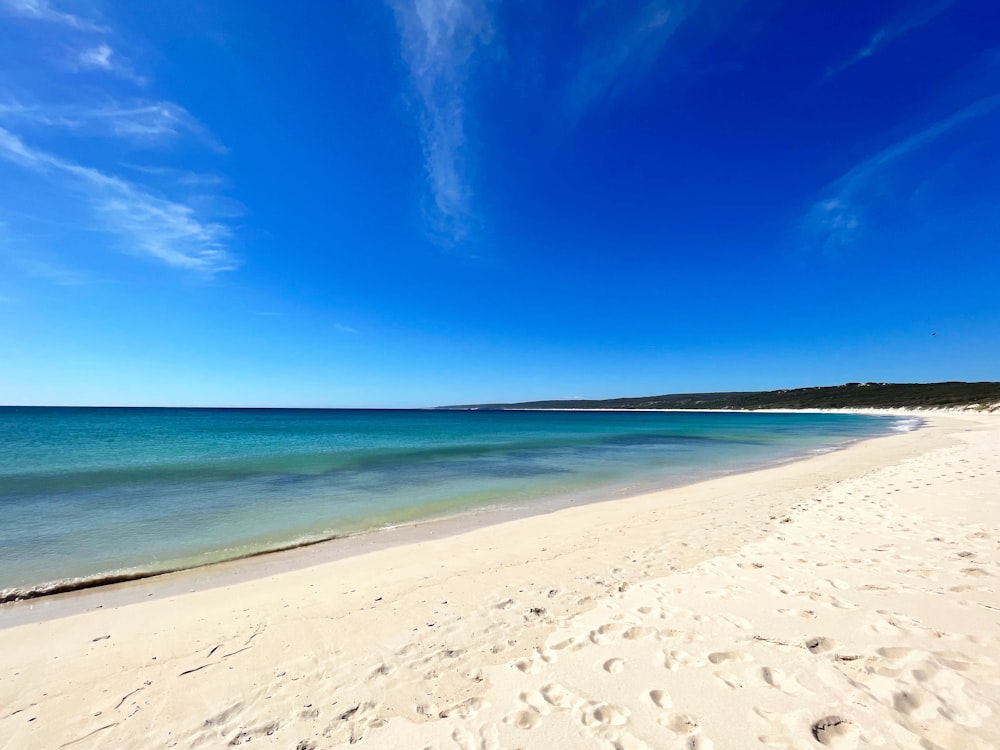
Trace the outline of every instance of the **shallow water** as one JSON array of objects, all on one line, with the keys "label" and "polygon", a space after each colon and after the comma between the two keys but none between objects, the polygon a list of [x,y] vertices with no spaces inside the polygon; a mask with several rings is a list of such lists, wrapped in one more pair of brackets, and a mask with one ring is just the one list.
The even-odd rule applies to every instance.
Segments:
[{"label": "shallow water", "polygon": [[0,411],[0,600],[188,567],[424,519],[499,507],[540,508],[627,492],[635,493],[772,464],[916,425],[916,420],[868,415],[657,412],[145,409],[48,408],[6,407]]}]

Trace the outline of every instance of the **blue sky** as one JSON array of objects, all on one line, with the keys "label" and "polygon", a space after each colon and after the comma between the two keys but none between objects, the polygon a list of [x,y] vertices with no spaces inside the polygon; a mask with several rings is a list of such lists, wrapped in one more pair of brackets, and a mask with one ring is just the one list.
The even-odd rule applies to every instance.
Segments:
[{"label": "blue sky", "polygon": [[335,3],[155,2],[0,0],[0,404],[411,406],[540,398],[607,397],[688,391],[767,389],[860,381],[1000,380],[1000,5],[986,0],[845,3],[833,0],[589,0],[541,3],[524,0],[341,0]]}]

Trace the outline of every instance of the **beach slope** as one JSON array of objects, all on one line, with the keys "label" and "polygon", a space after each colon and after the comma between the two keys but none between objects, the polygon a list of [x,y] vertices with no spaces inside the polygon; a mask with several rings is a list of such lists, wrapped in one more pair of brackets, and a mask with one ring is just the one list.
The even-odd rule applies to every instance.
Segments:
[{"label": "beach slope", "polygon": [[115,605],[114,587],[77,596],[77,612],[29,623],[26,602],[0,607],[0,746],[14,748],[276,747],[301,750],[356,745],[384,748],[983,748],[1000,746],[1000,415],[931,415],[925,428],[793,463],[652,494],[598,503],[367,552],[218,586],[192,572],[179,579],[191,591],[165,593],[168,581],[151,581],[148,600]]}]

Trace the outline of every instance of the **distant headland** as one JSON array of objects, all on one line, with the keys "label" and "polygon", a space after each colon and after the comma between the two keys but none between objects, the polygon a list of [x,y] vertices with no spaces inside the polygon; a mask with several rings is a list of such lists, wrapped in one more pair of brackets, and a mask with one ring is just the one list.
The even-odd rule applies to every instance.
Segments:
[{"label": "distant headland", "polygon": [[837,385],[763,391],[687,393],[594,400],[579,399],[443,406],[442,409],[685,409],[693,410],[826,409],[947,409],[962,408],[986,411],[1000,410],[1000,382],[955,382],[917,383],[854,382]]}]

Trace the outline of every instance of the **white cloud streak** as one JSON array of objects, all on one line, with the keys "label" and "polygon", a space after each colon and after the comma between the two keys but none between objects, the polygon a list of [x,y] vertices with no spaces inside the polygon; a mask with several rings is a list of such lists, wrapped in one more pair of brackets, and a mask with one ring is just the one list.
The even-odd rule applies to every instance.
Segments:
[{"label": "white cloud streak", "polygon": [[195,118],[182,107],[171,102],[139,99],[123,101],[110,100],[100,104],[76,105],[26,105],[15,102],[0,104],[0,121],[15,121],[37,126],[64,128],[82,135],[101,135],[118,137],[141,143],[179,137],[186,133],[195,136],[216,150],[225,151]]},{"label": "white cloud streak", "polygon": [[109,44],[101,44],[96,46],[76,51],[75,56],[70,59],[67,64],[70,69],[76,72],[87,71],[98,71],[111,74],[131,81],[141,86],[146,86],[148,82],[146,78],[135,73],[128,60],[122,57]]},{"label": "white cloud streak", "polygon": [[[601,26],[593,41],[585,48],[569,91],[569,104],[572,114],[578,117],[593,103],[636,77],[645,73],[658,59],[669,40],[700,4],[700,0],[652,0],[642,4],[622,17],[608,19],[609,13],[619,14],[621,6],[616,4],[609,8],[604,2],[587,6],[580,17],[580,24],[587,26]],[[604,29],[610,25],[610,32]]]},{"label": "white cloud streak", "polygon": [[1000,94],[982,99],[890,146],[855,166],[828,186],[825,197],[813,204],[805,219],[806,230],[823,250],[834,250],[850,243],[864,226],[865,214],[873,203],[885,199],[891,191],[885,185],[886,175],[891,168],[911,155],[932,144],[961,125],[995,110],[1000,104]]},{"label": "white cloud streak", "polygon": [[128,251],[156,259],[174,267],[209,275],[234,269],[237,263],[226,247],[230,232],[225,225],[199,218],[194,210],[189,206],[152,195],[133,183],[32,148],[8,130],[0,127],[0,156],[28,170],[46,177],[62,189],[85,196],[100,223],[105,230],[122,238]]},{"label": "white cloud streak", "polygon": [[898,17],[876,31],[867,44],[850,58],[843,62],[830,67],[825,74],[828,80],[854,65],[872,56],[895,40],[911,31],[928,23],[955,4],[956,0],[937,0],[937,2],[929,3],[918,9],[916,13]]},{"label": "white cloud streak", "polygon": [[82,51],[79,55],[78,61],[80,65],[84,67],[97,68],[108,70],[112,69],[111,58],[113,54],[112,48],[106,44],[100,44],[102,45]]},{"label": "white cloud streak", "polygon": [[48,0],[0,0],[0,7],[9,14],[28,19],[53,23],[70,27],[77,30],[101,33],[106,33],[110,30],[105,26],[69,13],[58,10],[52,6]]},{"label": "white cloud streak", "polygon": [[465,93],[470,62],[478,49],[489,43],[492,36],[490,12],[485,0],[391,0],[401,40],[402,55],[409,68],[421,106],[421,131],[425,165],[433,207],[430,219],[435,236],[447,243],[458,243],[467,238],[469,232],[472,192],[468,182],[466,144],[467,119]]},{"label": "white cloud streak", "polygon": [[122,164],[129,169],[173,184],[190,188],[218,188],[227,184],[227,180],[220,174],[208,172],[199,172],[172,167],[154,166],[139,164]]},{"label": "white cloud streak", "polygon": [[[208,277],[237,267],[237,258],[229,251],[232,218],[245,213],[243,205],[205,189],[210,183],[198,174],[175,167],[176,173],[152,183],[133,174],[130,180],[115,175],[116,167],[106,163],[84,164],[90,158],[100,159],[105,150],[88,148],[95,138],[107,138],[148,149],[179,138],[191,138],[220,152],[225,150],[186,109],[169,101],[123,96],[107,86],[112,83],[106,74],[143,86],[147,83],[111,45],[112,28],[62,10],[56,0],[0,0],[1,22],[10,23],[10,18],[47,24],[37,32],[68,52],[55,68],[64,72],[87,73],[87,85],[76,88],[72,99],[60,103],[7,101],[0,104],[0,162],[12,163],[45,182],[55,201],[66,201],[71,212],[74,205],[83,210],[85,229],[102,231],[118,238],[121,250]],[[68,284],[75,276],[48,272],[60,268],[58,259],[39,261],[39,250],[28,241],[17,245],[23,272]],[[82,141],[66,151],[43,150],[30,144],[34,135],[43,136],[41,130],[57,130]],[[36,219],[45,219],[46,205],[38,205]],[[171,182],[165,193],[148,185]],[[99,85],[106,93],[95,96]],[[45,89],[69,91],[63,86]],[[178,192],[187,196],[176,200]]]}]

